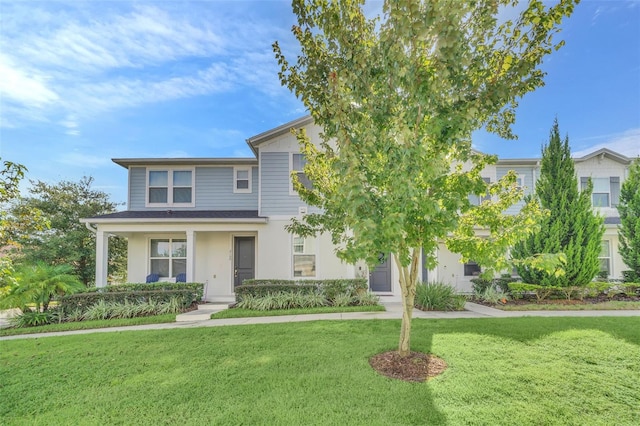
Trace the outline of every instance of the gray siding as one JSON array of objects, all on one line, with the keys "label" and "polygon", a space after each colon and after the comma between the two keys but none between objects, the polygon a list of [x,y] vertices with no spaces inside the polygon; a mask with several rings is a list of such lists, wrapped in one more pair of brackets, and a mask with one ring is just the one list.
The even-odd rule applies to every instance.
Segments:
[{"label": "gray siding", "polygon": [[[523,185],[526,187],[524,192],[525,196],[533,193],[535,184],[533,181],[533,169],[530,167],[502,167],[498,166],[496,169],[496,175],[498,180],[505,176],[509,170],[513,170],[517,173],[515,174],[524,176],[524,180]],[[515,204],[505,211],[508,214],[517,214],[524,205],[524,201],[519,201],[521,202]]]},{"label": "gray siding", "polygon": [[[252,193],[233,193],[233,187],[234,183],[233,166],[227,167],[195,167],[195,210],[258,210],[258,190],[259,184],[258,167],[252,167]],[[129,210],[166,210],[168,207],[145,207],[146,175],[146,167],[130,167],[130,201]],[[193,210],[193,207],[170,207],[174,210]]]},{"label": "gray siding", "polygon": [[297,195],[290,195],[289,152],[260,152],[261,170],[261,176],[260,178],[262,186],[261,201],[261,214],[265,216],[276,215],[297,215],[299,206],[305,205]]}]

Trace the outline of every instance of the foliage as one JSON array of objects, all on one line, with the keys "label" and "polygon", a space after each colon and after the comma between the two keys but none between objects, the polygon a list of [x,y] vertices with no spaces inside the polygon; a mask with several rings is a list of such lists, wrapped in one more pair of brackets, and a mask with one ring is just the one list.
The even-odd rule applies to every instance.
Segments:
[{"label": "foliage", "polygon": [[347,293],[339,293],[335,295],[331,301],[331,306],[341,307],[350,306],[353,302],[354,297]]},{"label": "foliage", "polygon": [[463,310],[466,299],[463,295],[457,294],[455,288],[448,284],[437,282],[421,283],[417,286],[416,291],[415,305],[418,309],[426,311],[454,311]]},{"label": "foliage", "polygon": [[308,308],[324,306],[327,304],[325,297],[317,293],[291,292],[277,292],[259,296],[251,295],[245,295],[242,300],[237,303],[237,307],[241,309],[246,309],[262,311],[287,309]]},{"label": "foliage", "polygon": [[117,292],[140,291],[153,291],[188,290],[194,291],[195,297],[194,301],[198,301],[202,300],[204,291],[204,283],[185,283],[163,282],[157,282],[155,283],[129,283],[113,285],[109,285],[104,287],[97,287],[87,288],[84,292],[90,293],[95,292],[101,293],[104,292]]},{"label": "foliage", "polygon": [[490,285],[490,286],[474,291],[474,297],[479,300],[488,303],[496,305],[506,303],[507,300],[510,300],[510,295],[506,292],[502,291],[502,289],[494,285]]},{"label": "foliage", "polygon": [[41,212],[37,209],[32,209],[23,211],[19,214],[13,215],[6,211],[7,206],[20,200],[20,194],[19,185],[24,176],[27,169],[22,165],[7,161],[1,161],[2,169],[0,169],[0,248],[16,244],[15,237],[26,229],[33,229],[42,230],[47,227],[47,223],[42,217]]},{"label": "foliage", "polygon": [[[11,208],[12,216],[19,217],[34,211],[41,211],[44,217],[50,224],[50,229],[43,231],[36,229],[28,229],[16,236],[16,241],[20,243],[24,263],[43,261],[54,265],[67,264],[74,266],[74,273],[86,285],[95,281],[95,236],[79,219],[114,212],[118,204],[109,201],[108,194],[91,188],[93,177],[83,177],[79,182],[63,181],[52,185],[42,181],[31,181],[30,196],[21,200]],[[109,245],[109,269],[111,273],[122,274],[122,269],[126,269],[126,240],[118,237],[111,237]]]},{"label": "foliage", "polygon": [[543,220],[540,231],[531,235],[525,240],[517,244],[512,251],[513,258],[521,259],[538,254],[563,253],[567,257],[563,274],[550,274],[544,271],[516,263],[517,272],[525,282],[543,286],[556,287],[585,286],[594,278],[600,269],[598,257],[601,250],[601,243],[604,230],[603,218],[594,213],[591,204],[592,187],[591,182],[586,190],[579,192],[574,162],[571,156],[568,136],[562,142],[557,119],[550,132],[549,143],[543,147],[540,176],[536,186],[535,196],[543,207],[552,213]]},{"label": "foliage", "polygon": [[561,289],[559,286],[543,285],[517,282],[508,284],[509,289],[512,295],[517,298],[521,298],[529,294],[533,294],[536,298],[538,302],[545,299],[555,292]]},{"label": "foliage", "polygon": [[56,311],[34,311],[27,309],[20,314],[10,318],[8,323],[13,327],[17,328],[32,327],[36,327],[58,322],[60,317]]},{"label": "foliage", "polygon": [[[496,158],[471,151],[471,133],[481,128],[506,137],[513,137],[509,127],[514,121],[518,98],[542,85],[544,73],[539,69],[543,57],[562,44],[552,40],[563,18],[571,14],[576,0],[563,0],[547,9],[541,0],[531,0],[517,19],[499,23],[496,15],[501,8],[516,3],[510,0],[471,3],[444,1],[417,2],[408,0],[384,1],[382,18],[368,19],[363,11],[364,0],[332,2],[293,0],[293,10],[298,20],[292,31],[302,48],[296,63],[289,62],[276,42],[273,48],[281,68],[280,81],[300,98],[322,130],[322,146],[313,145],[303,129],[296,134],[307,161],[304,171],[314,186],[307,188],[293,175],[294,186],[303,201],[320,208],[322,213],[304,215],[301,221],[294,219],[288,230],[304,237],[329,232],[340,258],[351,263],[364,258],[370,266],[377,263],[379,253],[390,253],[398,268],[404,309],[399,348],[401,355],[409,354],[411,317],[418,278],[421,251],[427,254],[426,266],[435,267],[438,241],[445,240],[450,250],[461,253],[464,260],[471,258],[486,268],[500,270],[507,266],[506,249],[533,230],[541,211],[535,202],[529,203],[515,216],[504,215],[504,210],[522,197],[513,173],[495,183],[487,185],[479,173]],[[493,199],[475,207],[470,203],[467,195],[491,193]],[[479,238],[475,231],[477,226],[488,229],[488,238]]]},{"label": "foliage", "polygon": [[365,292],[363,293],[359,293],[355,295],[353,299],[353,303],[357,306],[377,306],[380,304],[380,300],[379,296],[371,292]]},{"label": "foliage", "polygon": [[192,289],[180,289],[176,290],[160,290],[138,291],[108,292],[101,292],[81,293],[64,296],[58,299],[59,306],[61,310],[66,313],[70,313],[79,310],[83,312],[100,302],[109,303],[127,303],[137,304],[146,303],[148,307],[151,303],[166,303],[175,298],[179,300],[183,308],[189,307],[195,302],[199,301],[196,291]]},{"label": "foliage", "polygon": [[[173,296],[164,301],[160,302],[153,299],[147,301],[135,303],[128,300],[120,302],[101,300],[86,309],[82,316],[82,320],[119,319],[133,318],[141,316],[175,314],[185,311],[188,306],[185,305],[182,297]],[[69,316],[67,320],[71,320]]]},{"label": "foliage", "polygon": [[255,296],[266,295],[271,293],[288,292],[303,292],[307,294],[318,293],[322,294],[329,300],[333,300],[337,294],[346,293],[353,297],[359,294],[366,293],[368,286],[366,279],[360,278],[353,279],[306,280],[263,279],[259,279],[245,280],[242,285],[235,287],[236,300],[240,302],[248,293]]},{"label": "foliage", "polygon": [[[287,309],[282,310],[260,311],[236,308],[223,310],[212,314],[210,319],[242,318],[249,317],[289,316],[294,315],[322,314],[329,313],[371,312],[385,312],[385,307],[377,303],[370,303],[353,306],[326,306],[311,308]],[[373,298],[368,300],[373,300]]]},{"label": "foliage", "polygon": [[373,373],[366,360],[372,355],[390,347],[397,336],[397,320],[333,321],[108,333],[2,341],[0,353],[0,418],[7,425],[63,425],[67,424],[138,425],[174,424],[375,425],[637,425],[640,396],[638,358],[640,339],[639,318],[599,318],[520,318],[437,320],[415,320],[414,346],[416,350],[432,352],[445,359],[451,367],[440,377],[421,385],[390,380]]},{"label": "foliage", "polygon": [[21,308],[24,312],[27,305],[35,304],[36,311],[47,311],[52,298],[67,294],[71,294],[81,291],[84,287],[72,273],[71,267],[67,265],[49,265],[42,262],[38,262],[32,265],[21,265],[16,272],[16,279],[13,284],[9,285],[0,300],[0,308]]},{"label": "foliage", "polygon": [[617,207],[620,217],[621,223],[618,230],[619,238],[619,252],[624,262],[630,269],[625,276],[625,280],[631,281],[640,280],[640,158],[636,158],[630,167],[628,176],[621,186],[620,199]]}]

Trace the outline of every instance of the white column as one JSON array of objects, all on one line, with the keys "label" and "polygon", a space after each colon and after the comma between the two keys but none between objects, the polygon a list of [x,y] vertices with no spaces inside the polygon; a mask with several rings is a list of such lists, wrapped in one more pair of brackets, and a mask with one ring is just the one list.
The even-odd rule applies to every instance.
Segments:
[{"label": "white column", "polygon": [[196,254],[196,235],[195,231],[191,230],[187,230],[186,233],[187,253],[186,268],[186,282],[195,282],[195,270],[196,264],[195,260]]},{"label": "white column", "polygon": [[98,230],[96,233],[96,266],[95,285],[98,287],[104,287],[107,285],[108,265],[108,235],[103,231]]}]

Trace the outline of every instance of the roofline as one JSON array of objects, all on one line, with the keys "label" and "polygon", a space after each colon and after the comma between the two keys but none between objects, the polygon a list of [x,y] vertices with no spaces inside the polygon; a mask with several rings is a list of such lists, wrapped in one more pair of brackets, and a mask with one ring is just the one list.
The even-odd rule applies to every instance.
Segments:
[{"label": "roofline", "polygon": [[313,119],[311,115],[305,116],[286,123],[275,128],[264,132],[246,139],[247,143],[253,151],[257,156],[257,146],[267,140],[280,135],[288,133],[291,129],[291,128],[300,127],[313,123]]},{"label": "roofline", "polygon": [[160,165],[193,165],[197,166],[210,165],[214,166],[229,165],[258,165],[258,161],[257,158],[247,157],[244,158],[240,157],[236,158],[232,157],[226,158],[201,158],[192,157],[188,158],[113,158],[112,161],[117,164],[125,168],[133,166]]},{"label": "roofline", "polygon": [[580,157],[572,158],[576,162],[581,162],[589,160],[598,156],[606,156],[618,162],[626,164],[630,164],[633,160],[630,158],[611,150],[607,148],[602,148],[584,156]]},{"label": "roofline", "polygon": [[503,158],[505,159],[499,158],[496,164],[497,165],[538,165],[541,160],[540,158]]},{"label": "roofline", "polygon": [[268,218],[264,217],[257,218],[94,218],[81,218],[80,223],[99,224],[118,224],[141,223],[224,223],[254,223],[259,224],[268,222]]}]

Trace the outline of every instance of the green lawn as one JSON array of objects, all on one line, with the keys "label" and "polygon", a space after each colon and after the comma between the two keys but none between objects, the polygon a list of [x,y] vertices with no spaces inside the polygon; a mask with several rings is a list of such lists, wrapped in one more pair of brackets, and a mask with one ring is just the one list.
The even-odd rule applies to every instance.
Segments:
[{"label": "green lawn", "polygon": [[362,312],[376,312],[385,311],[384,305],[376,305],[374,306],[359,306],[337,307],[322,307],[312,308],[290,309],[285,309],[264,311],[236,308],[224,310],[211,315],[211,319],[235,318],[254,317],[279,316],[288,315],[322,314],[329,313]]},{"label": "green lawn", "polygon": [[413,320],[413,349],[437,354],[450,365],[444,374],[426,383],[408,383],[382,377],[368,366],[368,357],[396,346],[400,322],[396,320],[334,321],[109,333],[6,341],[0,341],[0,418],[3,424],[71,424],[94,425],[117,424],[177,424],[386,425],[423,424],[474,425],[640,425],[640,318],[526,318],[499,319]]}]

